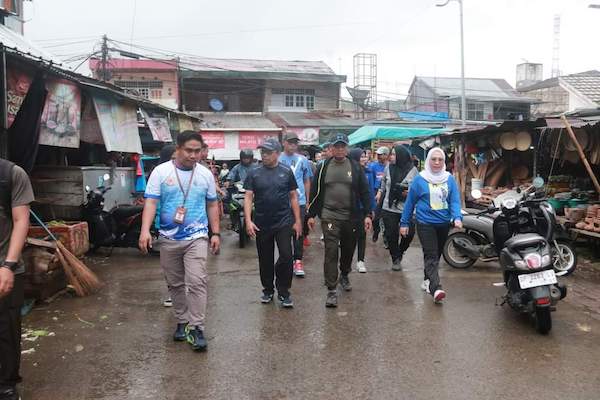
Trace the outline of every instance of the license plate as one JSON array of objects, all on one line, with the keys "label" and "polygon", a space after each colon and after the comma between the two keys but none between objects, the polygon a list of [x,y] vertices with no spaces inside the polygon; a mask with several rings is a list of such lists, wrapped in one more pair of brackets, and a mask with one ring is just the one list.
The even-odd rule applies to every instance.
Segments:
[{"label": "license plate", "polygon": [[521,289],[526,289],[534,287],[543,286],[557,283],[557,279],[554,270],[546,270],[540,272],[528,274],[523,274],[518,276]]}]

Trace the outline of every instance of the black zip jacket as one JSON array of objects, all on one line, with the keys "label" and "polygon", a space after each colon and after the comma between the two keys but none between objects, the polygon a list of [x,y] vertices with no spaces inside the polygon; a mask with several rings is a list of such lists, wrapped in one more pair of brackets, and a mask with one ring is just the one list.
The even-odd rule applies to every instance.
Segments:
[{"label": "black zip jacket", "polygon": [[[370,215],[371,209],[370,191],[368,182],[362,167],[354,160],[347,158],[350,160],[352,172],[352,192],[354,196],[352,215],[352,219],[357,219],[362,218],[362,215]],[[325,177],[329,166],[334,158],[329,158],[318,166],[311,185],[311,194],[307,214],[309,218],[320,217],[322,211],[326,189],[325,188]],[[362,210],[359,205],[363,205]]]}]

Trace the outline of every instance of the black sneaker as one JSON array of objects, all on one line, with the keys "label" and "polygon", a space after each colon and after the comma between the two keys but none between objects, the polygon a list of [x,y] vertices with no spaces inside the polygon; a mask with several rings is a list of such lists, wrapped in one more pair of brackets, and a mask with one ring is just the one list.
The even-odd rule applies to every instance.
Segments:
[{"label": "black sneaker", "polygon": [[263,293],[263,294],[260,299],[261,303],[266,304],[270,303],[273,299],[274,295],[272,293],[268,294]]},{"label": "black sneaker", "polygon": [[197,328],[189,329],[187,331],[187,342],[191,345],[193,350],[199,352],[206,351],[207,347],[207,342],[203,335],[203,331],[196,327]]},{"label": "black sneaker", "polygon": [[349,280],[348,275],[341,275],[340,280],[340,285],[344,291],[348,291],[347,292],[352,290],[352,286]]},{"label": "black sneaker", "polygon": [[175,332],[173,336],[174,341],[186,341],[187,337],[186,329],[188,324],[186,323],[178,323]]},{"label": "black sneaker", "polygon": [[401,267],[402,257],[398,258],[393,260],[392,270],[395,271],[402,271],[402,265]]},{"label": "black sneaker", "polygon": [[21,400],[21,398],[16,388],[14,387],[3,387],[1,388],[0,389],[0,400]]},{"label": "black sneaker", "polygon": [[278,298],[281,303],[282,307],[287,308],[293,308],[294,306],[293,302],[290,295],[289,294],[285,296],[279,295]]},{"label": "black sneaker", "polygon": [[325,306],[329,308],[333,308],[337,307],[337,293],[334,289],[333,291],[329,291],[327,294],[326,302]]}]

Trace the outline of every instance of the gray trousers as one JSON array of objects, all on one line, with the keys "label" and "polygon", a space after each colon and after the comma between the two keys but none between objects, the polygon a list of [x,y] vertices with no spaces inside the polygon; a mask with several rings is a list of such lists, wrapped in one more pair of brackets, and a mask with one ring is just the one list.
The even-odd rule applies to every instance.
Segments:
[{"label": "gray trousers", "polygon": [[203,330],[207,303],[207,286],[208,278],[207,267],[208,241],[206,237],[188,241],[179,241],[171,240],[161,237],[159,242],[160,248],[160,263],[163,270],[173,304],[174,313],[179,323],[186,323]]}]

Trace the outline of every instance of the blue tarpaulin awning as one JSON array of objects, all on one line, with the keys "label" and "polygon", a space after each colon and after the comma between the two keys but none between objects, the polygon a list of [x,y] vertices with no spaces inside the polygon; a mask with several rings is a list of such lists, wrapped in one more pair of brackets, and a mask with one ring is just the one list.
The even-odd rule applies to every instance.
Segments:
[{"label": "blue tarpaulin awning", "polygon": [[382,126],[372,125],[368,125],[360,128],[349,136],[349,144],[354,145],[373,140],[385,139],[390,140],[404,140],[425,137],[435,136],[443,133],[447,131],[447,129],[441,128],[427,128],[405,127]]}]

